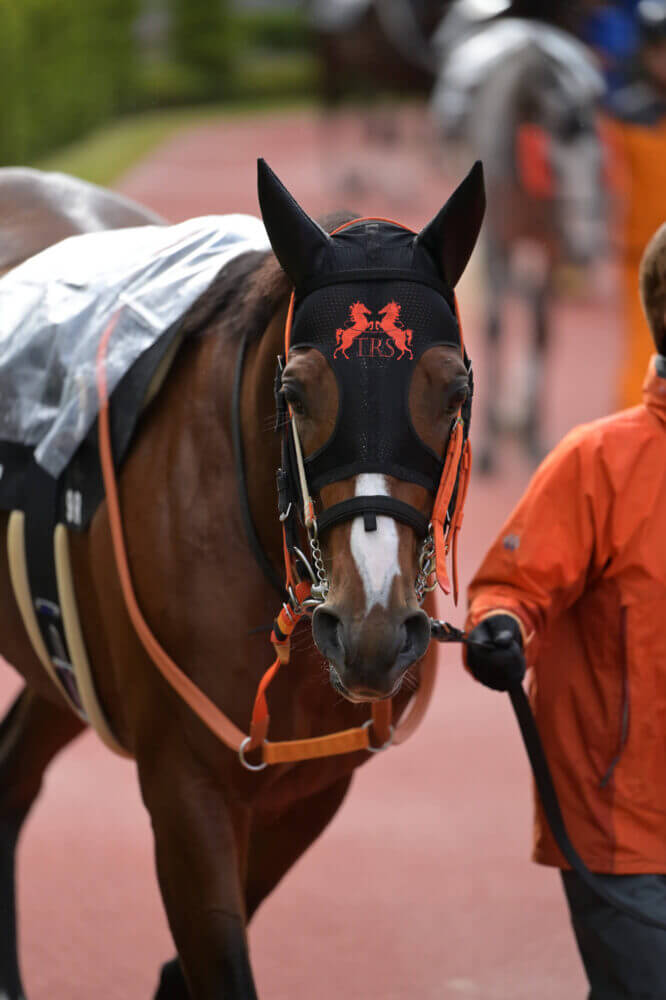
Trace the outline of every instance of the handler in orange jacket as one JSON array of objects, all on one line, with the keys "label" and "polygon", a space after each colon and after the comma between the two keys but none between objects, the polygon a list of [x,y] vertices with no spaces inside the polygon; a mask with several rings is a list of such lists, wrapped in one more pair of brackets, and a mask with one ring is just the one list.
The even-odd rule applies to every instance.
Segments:
[{"label": "handler in orange jacket", "polygon": [[[658,352],[652,357],[643,386],[643,404],[572,431],[541,465],[524,496],[495,541],[470,585],[468,626],[477,645],[467,646],[467,665],[476,678],[492,688],[506,689],[532,667],[530,697],[571,840],[586,864],[618,893],[666,923],[666,224],[654,236],[641,260],[640,295]],[[596,897],[572,871],[564,871],[563,880],[578,944],[591,987],[589,1000],[666,999],[666,931],[637,922]],[[538,863],[567,868],[537,806],[534,857]]]}]

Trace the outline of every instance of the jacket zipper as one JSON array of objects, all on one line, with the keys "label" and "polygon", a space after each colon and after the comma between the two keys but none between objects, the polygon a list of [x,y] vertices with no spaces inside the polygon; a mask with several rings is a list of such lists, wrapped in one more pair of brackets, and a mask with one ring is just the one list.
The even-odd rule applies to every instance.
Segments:
[{"label": "jacket zipper", "polygon": [[627,615],[626,608],[622,607],[620,627],[622,654],[622,704],[620,737],[618,749],[607,770],[600,782],[600,787],[605,788],[610,781],[625,749],[628,737],[630,716],[630,701],[626,633],[626,619]]}]

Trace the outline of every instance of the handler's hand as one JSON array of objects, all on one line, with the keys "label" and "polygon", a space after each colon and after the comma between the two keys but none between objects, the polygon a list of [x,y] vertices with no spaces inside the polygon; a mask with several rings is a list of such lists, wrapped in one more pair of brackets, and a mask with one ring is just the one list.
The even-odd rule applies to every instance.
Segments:
[{"label": "handler's hand", "polygon": [[488,687],[497,690],[504,691],[521,683],[525,673],[525,659],[520,628],[517,622],[509,615],[496,614],[483,619],[469,634],[466,649],[466,660],[468,668],[477,680]]}]

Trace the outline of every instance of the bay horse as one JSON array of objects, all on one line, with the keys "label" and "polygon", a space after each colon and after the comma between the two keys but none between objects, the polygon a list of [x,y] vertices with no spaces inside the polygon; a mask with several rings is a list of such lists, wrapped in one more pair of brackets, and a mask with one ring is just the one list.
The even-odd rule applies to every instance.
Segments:
[{"label": "bay horse", "polygon": [[430,92],[436,71],[436,57],[428,39],[446,11],[448,0],[310,0],[309,8],[316,46],[321,62],[321,96],[324,107],[330,109],[337,107],[344,98],[355,92],[367,95],[396,90],[424,95]]},{"label": "bay horse", "polygon": [[[604,85],[588,51],[574,38],[549,25],[510,17],[479,26],[456,44],[450,39],[450,50],[434,92],[432,106],[440,123],[463,133],[464,145],[487,164],[488,214],[485,229],[486,342],[483,367],[494,390],[487,394],[479,466],[490,473],[499,453],[499,438],[508,431],[516,432],[529,460],[537,463],[547,450],[542,428],[546,394],[545,372],[552,327],[551,311],[556,292],[554,277],[562,264],[585,269],[605,250],[607,205],[604,151],[598,120],[598,104]],[[529,336],[523,352],[522,412],[507,420],[502,411],[500,351],[504,327],[504,308],[512,291],[524,302],[529,319]]]},{"label": "bay horse", "polygon": [[[125,539],[137,601],[159,641],[188,676],[236,725],[247,727],[255,691],[266,666],[266,638],[279,598],[255,559],[244,529],[246,514],[234,462],[232,405],[235,361],[246,346],[239,397],[248,504],[265,558],[280,566],[284,541],[274,509],[274,475],[281,462],[280,442],[273,433],[275,359],[283,353],[290,294],[315,257],[325,258],[339,245],[374,245],[375,267],[386,263],[386,254],[377,256],[378,234],[400,239],[431,271],[430,286],[410,284],[419,297],[455,287],[476,242],[485,206],[482,172],[476,167],[419,235],[384,222],[358,222],[339,237],[327,235],[350,217],[336,217],[323,227],[311,220],[264,164],[259,177],[262,214],[275,253],[254,251],[232,261],[182,319],[184,339],[166,383],[144,412],[136,438],[117,478]],[[72,568],[84,635],[101,704],[116,738],[136,762],[141,794],[152,821],[158,881],[178,956],[163,966],[155,995],[158,1000],[256,1000],[248,952],[246,926],[261,903],[335,815],[348,791],[354,769],[371,758],[365,751],[248,771],[161,677],[134,629],[116,570],[108,502],[101,503],[87,533],[71,535]],[[372,703],[394,694],[398,716],[419,681],[419,666],[433,657],[427,614],[419,607],[416,591],[421,545],[413,528],[386,513],[364,532],[362,516],[335,525],[321,538],[321,557],[328,590],[314,612],[312,631],[303,627],[288,669],[278,674],[271,687],[272,734],[279,739],[308,737],[360,724]],[[84,729],[47,676],[26,635],[12,589],[5,546],[0,547],[0,651],[26,683],[0,725],[0,997],[24,998],[16,946],[13,856],[22,825],[39,792],[45,767]],[[470,389],[460,347],[452,344],[428,348],[415,363],[405,405],[424,449],[442,457]],[[320,350],[292,348],[280,381],[308,462],[331,434],[338,412],[338,385]],[[416,483],[376,471],[329,483],[314,494],[317,507],[364,502],[369,491],[389,505],[413,506],[427,520],[433,510],[433,493]],[[458,327],[442,297],[437,304],[452,331]]]}]

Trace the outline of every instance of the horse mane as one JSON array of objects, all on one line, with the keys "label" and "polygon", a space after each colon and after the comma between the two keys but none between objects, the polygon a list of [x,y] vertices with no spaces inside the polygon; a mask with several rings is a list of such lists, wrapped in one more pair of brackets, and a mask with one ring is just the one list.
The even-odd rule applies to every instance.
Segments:
[{"label": "horse mane", "polygon": [[[206,291],[193,304],[182,318],[182,326],[185,336],[202,335],[210,331],[212,322],[218,318],[223,320],[225,336],[238,341],[244,334],[249,342],[260,339],[276,311],[285,302],[292,290],[291,282],[280,266],[273,252],[269,251],[249,251],[233,259],[223,267]],[[358,214],[342,210],[326,215],[317,221],[328,233],[359,216]]]}]

